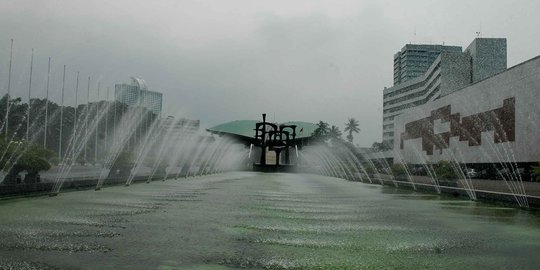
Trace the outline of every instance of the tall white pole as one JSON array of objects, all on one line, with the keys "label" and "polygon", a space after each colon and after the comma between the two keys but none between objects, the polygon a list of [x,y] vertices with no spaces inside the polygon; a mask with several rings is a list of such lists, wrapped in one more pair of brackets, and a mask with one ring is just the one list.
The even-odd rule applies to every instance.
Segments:
[{"label": "tall white pole", "polygon": [[66,65],[64,65],[63,70],[63,74],[62,89],[61,98],[60,117],[60,122],[59,141],[59,159],[61,163],[62,161],[62,147],[63,127],[63,113],[64,101],[65,81]]},{"label": "tall white pole", "polygon": [[44,148],[47,148],[47,144],[48,124],[48,111],[49,95],[50,75],[50,71],[51,57],[49,57],[48,61],[47,80],[46,89],[45,108],[45,121],[44,140],[44,145],[43,143]]},{"label": "tall white pole", "polygon": [[7,97],[6,106],[5,125],[5,134],[7,140],[8,135],[9,121],[10,101],[10,91],[11,81],[12,65],[13,45],[14,40],[12,39],[11,38],[10,57],[9,65],[8,78]]},{"label": "tall white pole", "polygon": [[26,140],[28,143],[29,138],[29,134],[31,113],[31,93],[32,79],[33,67],[34,49],[32,48],[31,58],[30,67],[29,83],[28,96],[28,106],[27,115],[26,136]]},{"label": "tall white pole", "polygon": [[110,91],[109,87],[107,87],[107,96],[106,98],[107,102],[105,103],[107,111],[106,117],[105,120],[105,127],[106,125],[105,132],[105,144],[104,142],[105,147],[108,147],[107,142],[108,144],[108,129],[109,129],[108,125],[109,109],[109,103],[110,95],[109,97]]},{"label": "tall white pole", "polygon": [[88,78],[87,95],[86,113],[85,116],[85,142],[84,153],[84,157],[85,163],[87,160],[87,150],[88,132],[88,123],[89,107],[89,103],[90,87],[90,83],[91,77],[89,76]]},{"label": "tall white pole", "polygon": [[[98,138],[99,126],[99,122],[98,120],[97,127],[95,132],[95,136],[94,153],[94,163],[97,163],[98,144]],[[100,88],[100,82],[98,82],[97,93],[97,98],[95,108],[96,106],[96,116],[97,118],[97,114],[100,108],[99,104]]]},{"label": "tall white pole", "polygon": [[116,138],[116,126],[117,104],[116,87],[115,85],[115,98],[113,102],[114,102],[114,106],[113,111],[114,109],[113,120],[113,145],[115,144],[117,139]]},{"label": "tall white pole", "polygon": [[75,148],[76,143],[75,141],[77,138],[76,133],[77,135],[78,123],[78,117],[77,113],[78,107],[78,96],[79,80],[79,76],[80,72],[78,70],[77,73],[76,82],[75,95],[75,99],[74,118],[74,124],[72,136],[73,140],[72,153],[72,160],[76,161],[75,152]]}]

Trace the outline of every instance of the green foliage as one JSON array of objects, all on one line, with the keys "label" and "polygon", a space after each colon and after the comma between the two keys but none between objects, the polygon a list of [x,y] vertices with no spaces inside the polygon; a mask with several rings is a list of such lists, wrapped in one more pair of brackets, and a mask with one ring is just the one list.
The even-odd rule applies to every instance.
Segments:
[{"label": "green foliage", "polygon": [[454,167],[450,161],[441,161],[439,162],[433,166],[435,173],[439,179],[448,180],[457,180],[458,176],[458,175],[455,170]]},{"label": "green foliage", "polygon": [[346,137],[347,141],[351,143],[353,142],[353,138],[354,139],[352,134],[348,134]]},{"label": "green foliage", "polygon": [[340,141],[342,140],[341,135],[342,137],[342,133],[337,126],[333,125],[330,127],[331,126],[327,123],[322,121],[319,121],[316,128],[313,133],[312,136],[313,139],[325,142],[330,139],[334,142]]},{"label": "green foliage", "polygon": [[330,131],[329,124],[325,122],[321,121],[320,120],[318,124],[317,122],[317,127],[314,131],[312,135],[313,138],[317,140],[325,141],[329,138],[328,137]]},{"label": "green foliage", "polygon": [[347,123],[345,123],[345,127],[344,131],[347,132],[348,132],[347,139],[351,144],[353,141],[353,133],[359,133],[360,129],[359,130],[359,125],[358,121],[354,118],[349,118]]},{"label": "green foliage", "polygon": [[373,150],[377,152],[381,152],[389,150],[393,149],[391,148],[393,147],[385,143],[381,142],[382,143],[374,142],[371,147],[372,147]]},{"label": "green foliage", "polygon": [[332,126],[328,133],[328,137],[332,140],[342,140],[341,135],[342,137],[342,133],[339,129],[339,128],[333,125]]},{"label": "green foliage", "polygon": [[535,179],[536,181],[540,181],[540,165],[536,165],[538,166],[533,166],[532,169],[533,174],[535,175]]},{"label": "green foliage", "polygon": [[373,174],[377,171],[376,170],[372,165],[368,164],[364,164],[363,166],[365,170],[366,173],[369,174]]},{"label": "green foliage", "polygon": [[25,141],[7,141],[4,137],[0,137],[0,149],[4,149],[5,152],[0,160],[0,164],[9,175],[16,175],[23,171],[27,171],[31,175],[35,175],[40,171],[45,171],[50,169],[50,165],[47,159],[55,155],[53,151],[44,148],[40,145],[35,144],[31,144]]},{"label": "green foliage", "polygon": [[[49,100],[33,98],[31,100],[30,120],[31,118],[29,134],[33,134],[33,142],[43,142],[45,132],[42,130],[45,125],[45,106],[48,110],[47,147],[58,153],[61,142],[63,151],[67,150],[77,123],[84,123],[87,118],[90,125],[93,120],[100,119],[96,129],[98,136],[98,145],[103,145],[106,131],[112,134],[112,132],[120,122],[119,120],[130,110],[127,105],[117,101],[101,101],[88,104],[81,104],[76,107],[68,106],[62,106]],[[9,116],[8,137],[15,141],[20,141],[25,138],[26,130],[26,119],[28,112],[28,104],[22,102],[21,98],[9,97]],[[142,116],[145,120],[136,128],[139,134],[145,134],[149,128],[147,124],[152,122],[159,117],[146,109]],[[0,99],[0,121],[4,122],[6,110],[6,103],[8,103],[8,95],[3,95]],[[95,150],[93,140],[86,144],[86,150],[92,153]],[[62,118],[62,140],[60,143],[60,110],[63,109]],[[77,157],[77,161],[83,164],[90,161],[94,163],[94,160],[83,160]],[[98,156],[104,156],[102,151],[106,147],[98,147]],[[98,115],[101,110],[107,110],[108,113],[101,117]],[[143,136],[133,136],[132,141]],[[49,160],[54,163],[58,163],[58,161]],[[89,134],[93,139],[94,134]],[[66,155],[65,151],[62,155]]]},{"label": "green foliage", "polygon": [[406,171],[403,164],[396,164],[398,163],[394,164],[391,167],[392,174],[395,176],[402,176],[406,175]]}]

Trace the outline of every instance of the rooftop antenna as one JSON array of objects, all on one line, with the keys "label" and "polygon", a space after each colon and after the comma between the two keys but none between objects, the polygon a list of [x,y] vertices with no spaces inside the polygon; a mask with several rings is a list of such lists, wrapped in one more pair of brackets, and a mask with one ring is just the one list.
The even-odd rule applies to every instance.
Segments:
[{"label": "rooftop antenna", "polygon": [[482,38],[482,21],[480,21],[480,38]]},{"label": "rooftop antenna", "polygon": [[477,39],[478,38],[482,38],[482,33],[481,35],[482,31],[482,23],[480,20],[479,31],[476,32]]}]

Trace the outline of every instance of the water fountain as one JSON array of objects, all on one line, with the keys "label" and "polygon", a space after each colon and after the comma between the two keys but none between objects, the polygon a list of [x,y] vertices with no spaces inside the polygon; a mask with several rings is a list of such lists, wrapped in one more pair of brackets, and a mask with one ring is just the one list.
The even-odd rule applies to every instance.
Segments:
[{"label": "water fountain", "polygon": [[[48,69],[45,106],[40,106],[32,96],[34,52],[32,49],[28,87],[28,103],[10,99],[11,68],[12,60],[10,55],[6,116],[0,127],[0,133],[4,134],[0,151],[1,170],[9,173],[24,163],[49,162],[58,166],[52,182],[30,182],[31,170],[23,181],[7,181],[5,174],[0,180],[0,190],[22,187],[9,195],[49,193],[50,197],[0,202],[0,269],[36,269],[77,268],[81,263],[102,263],[104,268],[187,269],[208,268],[300,269],[401,268],[455,269],[470,268],[535,269],[538,264],[540,218],[537,213],[503,205],[485,204],[486,194],[505,201],[509,198],[521,208],[539,207],[540,197],[529,196],[527,185],[519,171],[519,153],[510,143],[513,134],[505,129],[500,115],[493,110],[471,118],[469,129],[461,125],[449,132],[418,132],[418,138],[404,131],[407,140],[421,140],[429,149],[413,141],[402,151],[394,144],[394,163],[388,161],[382,153],[361,152],[356,146],[339,138],[298,140],[297,125],[267,122],[266,115],[254,126],[255,136],[242,141],[236,137],[206,132],[185,124],[181,114],[164,118],[138,103],[133,106],[107,100],[99,101],[100,81],[97,82],[98,100],[90,102],[91,80],[88,76],[86,104],[78,104],[79,71],[76,80],[74,108],[64,104],[66,65],[63,70],[60,105],[49,102],[50,57]],[[485,144],[478,151],[487,158],[501,179],[497,184],[505,187],[509,192],[493,192],[480,189],[477,181],[467,171],[468,161],[462,148],[451,149],[452,144],[480,144],[480,139]],[[45,153],[29,162],[27,157],[43,140],[43,147],[57,150],[54,159]],[[80,176],[74,171],[78,163],[91,173]],[[86,192],[63,192],[78,189],[94,189]],[[428,158],[426,152],[445,159]],[[12,109],[17,115],[8,117]]]}]

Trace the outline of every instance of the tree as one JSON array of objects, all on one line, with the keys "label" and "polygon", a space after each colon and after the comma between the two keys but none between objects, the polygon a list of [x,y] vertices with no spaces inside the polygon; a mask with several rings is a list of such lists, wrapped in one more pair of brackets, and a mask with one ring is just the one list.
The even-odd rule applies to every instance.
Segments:
[{"label": "tree", "polygon": [[360,129],[359,128],[359,122],[354,118],[349,118],[347,124],[346,122],[344,131],[347,132],[348,132],[347,139],[351,144],[353,141],[353,133],[359,133]]},{"label": "tree", "polygon": [[540,165],[536,165],[538,166],[533,166],[532,169],[534,176],[531,180],[532,181],[540,181]]},{"label": "tree", "polygon": [[395,163],[390,167],[391,171],[395,178],[396,177],[402,177],[407,175],[407,173],[404,166],[406,166],[407,165]]},{"label": "tree", "polygon": [[55,155],[53,151],[44,148],[40,145],[36,144],[32,144],[25,141],[7,141],[4,137],[0,137],[0,149],[5,150],[0,161],[0,165],[7,173],[6,177],[7,183],[14,182],[14,180],[18,178],[21,172],[26,171],[25,182],[29,183],[36,182],[39,171],[45,171],[50,169],[50,165],[47,159]]},{"label": "tree", "polygon": [[333,125],[332,126],[328,132],[328,137],[332,140],[341,140],[342,133],[339,129],[339,128]]},{"label": "tree", "polygon": [[[81,147],[90,153],[94,153],[96,146],[98,151],[98,157],[103,157],[111,146],[113,135],[117,135],[117,129],[128,112],[139,113],[142,119],[136,126],[132,127],[133,132],[129,136],[128,146],[135,147],[149,130],[152,122],[159,117],[147,109],[138,109],[134,110],[127,105],[118,101],[99,101],[88,104],[79,104],[76,108],[72,106],[62,106],[50,100],[32,98],[31,103],[29,139],[35,144],[43,144],[45,135],[47,134],[46,147],[57,153],[47,160],[56,163],[61,162],[57,157],[75,154],[70,146],[83,144],[83,138],[86,132],[86,117],[90,126],[95,128],[88,130],[89,134],[86,144]],[[20,141],[26,138],[26,121],[28,113],[28,104],[22,102],[22,98],[9,96],[9,120],[8,137],[10,141]],[[8,94],[0,97],[0,127],[4,127],[0,133],[5,134],[5,126],[6,106],[8,102]],[[83,151],[74,159],[83,164],[90,161],[95,162],[93,154],[87,156],[88,161],[84,159]],[[60,111],[62,107],[62,141],[60,141]],[[45,110],[47,106],[47,127],[45,127]],[[95,143],[96,131],[99,142]],[[99,118],[99,123],[92,123]],[[57,155],[61,148],[62,154]],[[74,137],[74,130],[78,134]],[[71,141],[72,137],[77,141]]]},{"label": "tree", "polygon": [[329,131],[330,133],[329,125],[328,123],[321,121],[318,122],[317,127],[314,131],[312,135],[313,138],[316,139],[324,141],[328,139]]},{"label": "tree", "polygon": [[446,180],[457,180],[458,176],[458,175],[451,161],[448,161],[442,160],[433,166],[435,174],[436,174],[439,179]]},{"label": "tree", "polygon": [[381,152],[389,150],[393,149],[392,148],[392,147],[386,143],[382,142],[381,143],[375,142],[371,146],[373,150],[377,152]]}]

